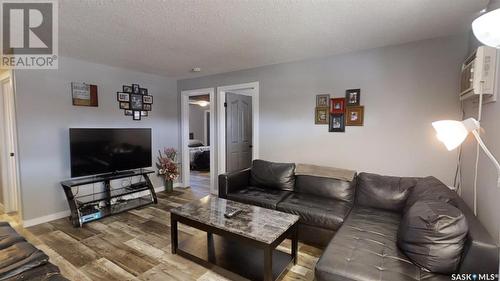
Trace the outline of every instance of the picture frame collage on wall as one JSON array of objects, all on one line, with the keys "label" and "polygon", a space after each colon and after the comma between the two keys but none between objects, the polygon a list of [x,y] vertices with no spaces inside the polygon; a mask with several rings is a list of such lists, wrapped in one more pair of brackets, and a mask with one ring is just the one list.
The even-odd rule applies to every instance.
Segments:
[{"label": "picture frame collage on wall", "polygon": [[329,132],[345,132],[345,126],[363,126],[364,122],[364,107],[361,103],[361,89],[348,89],[345,93],[345,97],[340,97],[330,98],[330,94],[320,94],[316,95],[315,124],[324,125],[329,125]]},{"label": "picture frame collage on wall", "polygon": [[117,100],[119,104],[119,108],[124,110],[124,116],[132,116],[132,120],[138,121],[145,117],[149,116],[149,113],[152,109],[153,100],[153,96],[149,94],[147,88],[141,88],[139,84],[134,84],[130,85],[122,85],[122,92],[117,92]]}]

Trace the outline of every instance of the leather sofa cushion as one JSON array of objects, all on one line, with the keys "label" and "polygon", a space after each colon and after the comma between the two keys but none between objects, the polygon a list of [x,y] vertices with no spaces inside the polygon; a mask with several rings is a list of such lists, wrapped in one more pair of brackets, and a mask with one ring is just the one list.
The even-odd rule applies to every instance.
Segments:
[{"label": "leather sofa cushion", "polygon": [[6,222],[0,222],[0,280],[67,280],[59,274],[59,269],[48,262],[49,257],[29,243],[21,236]]},{"label": "leather sofa cushion", "polygon": [[412,205],[402,218],[398,233],[398,245],[407,256],[415,263],[431,272],[449,274],[456,272],[460,263],[465,240],[468,232],[468,226],[464,215],[460,210],[449,204],[436,200],[421,200]]},{"label": "leather sofa cushion", "polygon": [[328,198],[324,198],[314,195],[298,193],[293,193],[278,204],[277,209],[281,211],[301,216],[299,222],[313,226],[320,226],[332,230],[337,230],[342,224],[352,207],[352,204],[344,201]]},{"label": "leather sofa cushion", "polygon": [[405,213],[412,205],[421,200],[438,200],[443,202],[448,203],[456,207],[458,206],[457,199],[457,194],[451,190],[443,183],[433,176],[430,176],[425,178],[419,179],[413,189],[410,193],[405,205]]},{"label": "leather sofa cushion", "polygon": [[293,191],[295,184],[295,177],[294,172],[295,168],[295,164],[291,163],[278,163],[261,160],[254,160],[252,164],[251,170],[250,185],[265,188],[277,189]]},{"label": "leather sofa cushion", "polygon": [[269,189],[251,186],[237,191],[236,192],[227,194],[228,199],[244,203],[258,206],[272,209],[276,209],[278,203],[291,193],[291,192],[277,189]]},{"label": "leather sofa cushion", "polygon": [[361,206],[369,207],[392,211],[398,212],[402,211],[405,206],[407,198],[408,198],[412,189],[416,185],[418,178],[401,177],[385,176],[368,173],[360,173],[357,179],[358,180],[356,195],[356,202]]},{"label": "leather sofa cushion", "polygon": [[314,176],[302,175],[296,176],[296,181],[295,192],[311,194],[319,196],[326,198],[330,198],[340,200],[351,203],[353,203],[354,199],[355,187],[355,181],[352,182],[330,178]]},{"label": "leather sofa cushion", "polygon": [[315,277],[317,281],[369,281],[373,280],[388,281],[450,281],[449,276],[427,272],[411,262],[408,258],[397,246],[397,233],[401,218],[398,213],[365,207],[355,207],[350,213],[344,223],[332,239],[317,263],[315,271]]}]

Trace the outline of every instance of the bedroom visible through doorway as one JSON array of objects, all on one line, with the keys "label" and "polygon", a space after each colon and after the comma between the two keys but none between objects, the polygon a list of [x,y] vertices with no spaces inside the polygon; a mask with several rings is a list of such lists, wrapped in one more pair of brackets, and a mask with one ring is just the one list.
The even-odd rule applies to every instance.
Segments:
[{"label": "bedroom visible through doorway", "polygon": [[216,195],[215,182],[216,175],[214,151],[215,140],[214,95],[214,88],[208,88],[206,89],[190,90],[181,92],[181,127],[182,149],[182,186],[193,188],[193,192],[203,195],[211,193]]},{"label": "bedroom visible through doorway", "polygon": [[209,123],[209,120],[211,104],[209,94],[203,95],[189,96],[189,137],[188,146],[189,150],[190,186],[194,189],[209,189],[210,169],[210,125],[207,126],[207,119]]}]

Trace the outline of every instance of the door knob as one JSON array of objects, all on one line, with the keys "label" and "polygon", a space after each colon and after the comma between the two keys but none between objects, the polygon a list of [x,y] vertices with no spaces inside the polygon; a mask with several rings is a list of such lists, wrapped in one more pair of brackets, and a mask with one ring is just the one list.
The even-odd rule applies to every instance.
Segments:
[{"label": "door knob", "polygon": [[11,157],[14,157],[15,154],[12,152],[10,154]]}]

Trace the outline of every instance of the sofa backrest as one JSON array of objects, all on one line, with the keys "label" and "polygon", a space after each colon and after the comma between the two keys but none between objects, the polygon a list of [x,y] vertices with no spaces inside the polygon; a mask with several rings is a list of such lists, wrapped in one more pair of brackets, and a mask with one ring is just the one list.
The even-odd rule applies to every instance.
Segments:
[{"label": "sofa backrest", "polygon": [[443,183],[434,177],[421,178],[384,176],[366,173],[360,173],[357,179],[356,195],[355,204],[367,207],[382,209],[403,213],[407,211],[412,205],[420,200],[439,200],[446,204],[450,204],[460,209],[465,216],[469,229],[459,269],[459,273],[497,273],[499,269],[499,258],[498,247],[491,236],[461,197],[451,190]]},{"label": "sofa backrest", "polygon": [[317,195],[326,198],[330,198],[352,203],[354,202],[354,196],[355,192],[356,180],[350,181],[341,180],[333,178],[322,177],[305,175],[296,175],[296,181],[295,192]]},{"label": "sofa backrest", "polygon": [[261,160],[253,160],[250,175],[250,185],[259,187],[263,188],[278,189],[284,190],[293,191],[295,186],[295,176],[294,172],[295,168],[295,163],[279,163]]},{"label": "sofa backrest", "polygon": [[406,201],[409,196],[412,189],[417,183],[418,178],[410,177],[402,177],[386,176],[368,173],[360,173],[357,178],[356,197],[356,204],[361,206],[374,208],[397,212],[402,212],[405,207]]},{"label": "sofa backrest", "polygon": [[430,199],[439,200],[452,205],[460,209],[465,216],[469,229],[462,257],[461,265],[459,269],[460,273],[497,273],[499,261],[498,248],[495,242],[488,232],[461,197],[451,190],[443,183],[434,177],[428,177],[417,180],[418,182],[413,189],[406,203],[405,211],[419,200],[426,200]]}]

